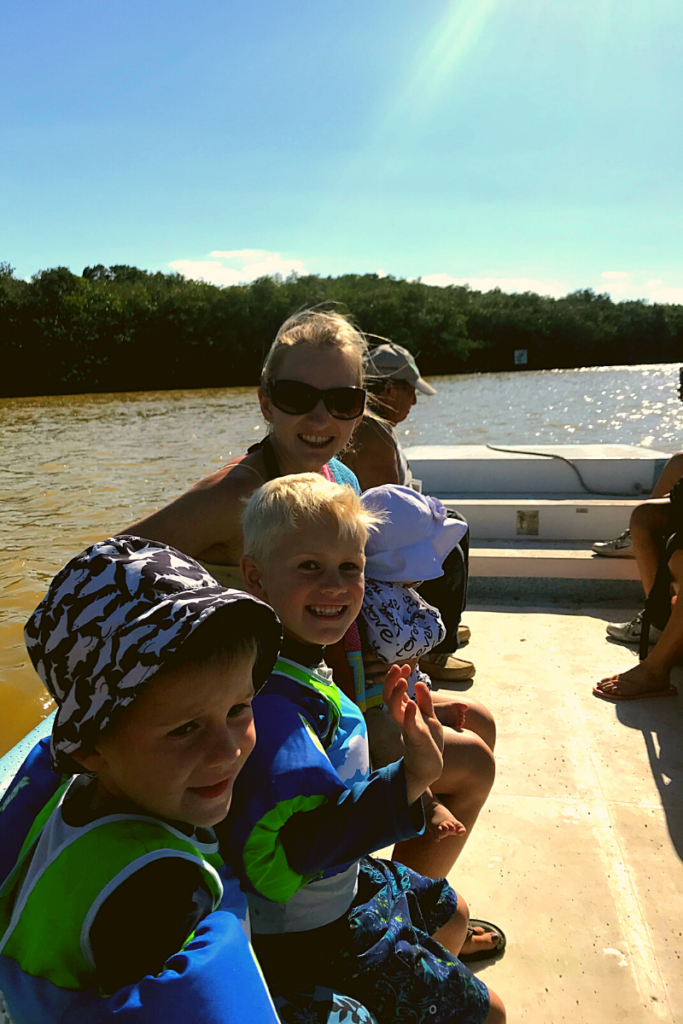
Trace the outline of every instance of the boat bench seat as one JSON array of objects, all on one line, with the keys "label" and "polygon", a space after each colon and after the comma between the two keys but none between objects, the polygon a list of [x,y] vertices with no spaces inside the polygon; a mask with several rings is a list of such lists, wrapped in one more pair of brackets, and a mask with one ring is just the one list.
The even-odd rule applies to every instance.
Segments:
[{"label": "boat bench seat", "polygon": [[492,541],[472,540],[470,550],[470,577],[523,577],[610,580],[639,580],[636,559],[628,558],[599,557],[593,554],[589,545],[581,541],[567,542],[519,539]]}]

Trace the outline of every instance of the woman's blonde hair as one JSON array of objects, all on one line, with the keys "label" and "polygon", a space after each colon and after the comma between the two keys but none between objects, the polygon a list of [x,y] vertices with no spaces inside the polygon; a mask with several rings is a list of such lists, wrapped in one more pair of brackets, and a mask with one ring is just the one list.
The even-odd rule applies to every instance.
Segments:
[{"label": "woman's blonde hair", "polygon": [[280,328],[264,362],[261,377],[261,386],[265,391],[269,383],[277,379],[286,355],[293,347],[304,344],[317,348],[335,348],[348,351],[357,362],[359,383],[362,383],[368,347],[364,334],[339,312],[314,309],[307,309],[298,312],[288,318]]},{"label": "woman's blonde hair", "polygon": [[358,538],[361,547],[365,548],[368,532],[385,519],[382,514],[364,507],[359,497],[352,488],[329,481],[317,473],[303,473],[278,477],[268,482],[255,491],[247,503],[242,519],[244,539],[244,554],[263,564],[293,529],[299,530],[331,520],[335,523],[341,539]]}]

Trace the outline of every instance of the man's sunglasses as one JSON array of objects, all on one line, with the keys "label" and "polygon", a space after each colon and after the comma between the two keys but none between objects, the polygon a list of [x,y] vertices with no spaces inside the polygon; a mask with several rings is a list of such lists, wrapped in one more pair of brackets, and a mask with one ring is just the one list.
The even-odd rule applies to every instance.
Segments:
[{"label": "man's sunglasses", "polygon": [[312,411],[321,399],[332,417],[341,420],[352,420],[362,415],[365,407],[366,391],[359,387],[341,387],[321,390],[300,381],[281,379],[271,382],[268,386],[268,393],[273,403],[280,411],[290,415],[303,415]]}]

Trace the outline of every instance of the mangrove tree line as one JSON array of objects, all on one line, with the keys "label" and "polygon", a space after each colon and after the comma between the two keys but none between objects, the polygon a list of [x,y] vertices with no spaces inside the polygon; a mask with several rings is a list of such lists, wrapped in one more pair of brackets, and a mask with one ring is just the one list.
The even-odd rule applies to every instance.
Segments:
[{"label": "mangrove tree line", "polygon": [[222,288],[175,274],[152,273],[129,266],[88,266],[79,277],[64,266],[42,271],[28,282],[17,278],[9,264],[0,264],[0,334],[3,357],[0,392],[4,396],[211,387],[256,383],[265,353],[282,321],[295,310],[318,304],[335,304],[335,308],[350,314],[364,331],[400,342],[418,355],[423,374],[514,369],[514,350],[526,349],[529,369],[674,361],[683,356],[683,306],[652,304],[642,301],[613,302],[609,296],[584,289],[558,299],[532,293],[506,294],[498,290],[482,293],[466,286],[434,287],[421,282],[371,275],[265,277],[248,284]]}]

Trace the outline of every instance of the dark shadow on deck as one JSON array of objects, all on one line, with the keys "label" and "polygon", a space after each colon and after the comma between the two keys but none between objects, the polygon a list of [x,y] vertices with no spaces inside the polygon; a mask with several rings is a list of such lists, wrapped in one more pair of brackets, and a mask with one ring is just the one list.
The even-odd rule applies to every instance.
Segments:
[{"label": "dark shadow on deck", "polygon": [[[666,817],[668,830],[674,847],[679,857],[683,862],[683,664],[672,670],[671,682],[679,691],[679,697],[646,699],[613,705],[619,722],[628,728],[639,730],[642,734],[652,773]],[[539,601],[536,605],[521,603],[512,607],[506,603],[504,607],[507,614],[538,612],[571,615],[589,615],[604,621],[626,621],[636,613],[625,605],[582,607],[557,604],[551,605]],[[618,656],[619,648],[623,652],[630,651],[633,666],[638,661],[637,646],[619,644],[606,637],[604,662],[596,667],[594,680],[586,680],[586,686],[610,673],[630,667]],[[490,611],[503,610],[499,605],[472,601],[471,608],[478,610]],[[457,684],[451,684],[450,688],[459,688]]]},{"label": "dark shadow on deck", "polygon": [[[676,666],[671,675],[671,683],[680,691],[677,698],[653,698],[615,704],[617,719],[625,726],[642,732],[652,772],[666,817],[670,836],[679,858],[683,861],[683,666]],[[616,654],[616,648],[630,651],[633,657],[633,665],[637,664],[637,647],[633,645],[622,645],[606,637],[607,652],[604,672],[597,674],[606,676],[621,667],[616,662],[610,663],[612,651]],[[606,621],[621,621],[610,617],[609,610],[593,610],[593,615]]]},{"label": "dark shadow on deck", "polygon": [[680,692],[678,698],[666,698],[637,701],[615,705],[618,719],[623,725],[642,732],[654,780],[658,789],[670,836],[679,858],[683,861],[683,668],[677,667],[672,674],[672,682]]}]

